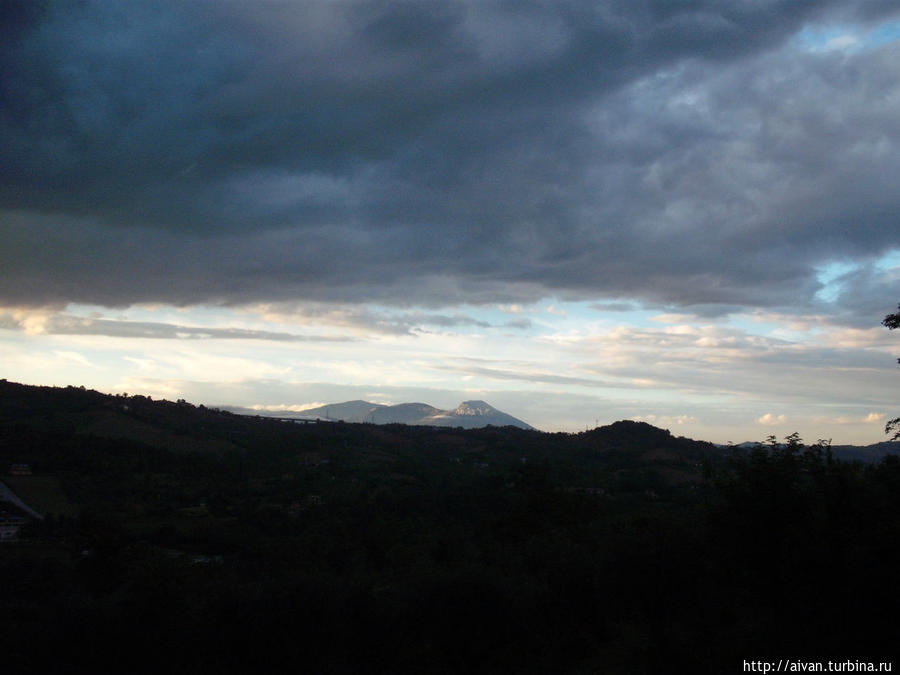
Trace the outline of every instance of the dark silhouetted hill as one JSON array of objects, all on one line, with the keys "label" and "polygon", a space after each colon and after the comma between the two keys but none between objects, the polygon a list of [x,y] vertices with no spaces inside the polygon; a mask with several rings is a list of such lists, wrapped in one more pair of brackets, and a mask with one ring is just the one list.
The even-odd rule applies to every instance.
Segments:
[{"label": "dark silhouetted hill", "polygon": [[[26,505],[39,506],[43,520],[0,504],[2,598],[0,642],[7,671],[27,673],[291,672],[370,673],[730,673],[763,645],[772,652],[888,661],[899,631],[900,458],[888,455],[874,463],[839,461],[827,447],[791,443],[728,449],[681,437],[643,422],[622,421],[578,434],[545,433],[509,425],[477,427],[302,421],[243,415],[141,396],[110,395],[79,388],[36,387],[0,381],[0,477]],[[454,411],[457,419],[493,415],[485,403],[471,400]],[[425,404],[408,404],[395,411],[412,420],[429,411]]]}]

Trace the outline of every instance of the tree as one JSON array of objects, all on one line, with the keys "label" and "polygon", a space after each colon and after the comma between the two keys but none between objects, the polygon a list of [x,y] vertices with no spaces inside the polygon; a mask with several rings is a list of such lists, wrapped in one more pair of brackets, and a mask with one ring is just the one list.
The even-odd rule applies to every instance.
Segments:
[{"label": "tree", "polygon": [[[891,440],[900,440],[900,417],[896,417],[888,421],[885,427],[885,434],[892,434]],[[886,327],[890,330],[900,327],[900,311],[886,315],[882,323]],[[900,305],[898,305],[898,310],[900,310]],[[900,357],[897,362],[900,363]]]},{"label": "tree", "polygon": [[[888,314],[883,321],[882,324],[888,328],[892,330],[900,327],[900,311],[896,313]],[[900,304],[898,305],[898,310],[900,310]]]}]

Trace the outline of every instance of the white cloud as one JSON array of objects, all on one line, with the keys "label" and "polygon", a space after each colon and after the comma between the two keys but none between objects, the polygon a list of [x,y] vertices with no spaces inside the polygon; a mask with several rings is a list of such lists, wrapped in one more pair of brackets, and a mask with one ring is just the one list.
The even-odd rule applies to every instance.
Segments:
[{"label": "white cloud", "polygon": [[41,335],[46,333],[48,324],[63,308],[63,306],[46,306],[42,307],[12,307],[0,308],[0,320],[7,327],[22,330],[28,335]]},{"label": "white cloud", "polygon": [[814,421],[820,425],[832,425],[861,428],[861,425],[872,424],[883,422],[887,418],[887,414],[883,413],[870,412],[866,415],[846,415],[830,416],[824,415],[815,417]]},{"label": "white cloud", "polygon": [[648,415],[637,415],[630,418],[635,421],[641,421],[658,426],[679,426],[687,424],[693,424],[697,422],[696,417],[684,414],[678,415],[659,415],[652,414]]},{"label": "white cloud", "polygon": [[508,305],[498,305],[498,310],[504,313],[517,314],[521,314],[524,310],[522,306],[518,304],[510,304]]},{"label": "white cloud", "polygon": [[665,313],[650,317],[650,320],[661,323],[686,323],[695,320],[695,316],[690,314],[676,313]]},{"label": "white cloud", "polygon": [[567,313],[565,309],[557,307],[551,304],[545,308],[545,311],[550,314],[563,317],[567,317]]},{"label": "white cloud", "polygon": [[846,328],[829,332],[824,338],[826,343],[830,346],[841,348],[878,348],[887,349],[896,348],[895,341],[891,340],[891,335],[882,328],[878,327],[863,329]]},{"label": "white cloud", "polygon": [[272,412],[302,412],[306,410],[322,407],[328,404],[326,402],[318,401],[302,404],[254,404],[247,407],[253,410]]},{"label": "white cloud", "polygon": [[765,426],[776,426],[785,424],[787,420],[786,416],[783,414],[777,415],[777,416],[771,413],[767,413],[757,419],[758,423]]},{"label": "white cloud", "polygon": [[60,359],[77,365],[86,366],[90,366],[91,364],[89,360],[83,355],[77,352],[72,351],[54,350],[52,353]]},{"label": "white cloud", "polygon": [[858,46],[860,41],[856,36],[849,34],[842,34],[828,39],[823,46],[823,51],[840,50],[846,50]]}]

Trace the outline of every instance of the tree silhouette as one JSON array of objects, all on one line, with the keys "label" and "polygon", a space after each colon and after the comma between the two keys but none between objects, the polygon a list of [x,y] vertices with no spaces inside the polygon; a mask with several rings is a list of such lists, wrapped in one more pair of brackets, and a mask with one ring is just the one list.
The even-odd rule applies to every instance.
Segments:
[{"label": "tree silhouette", "polygon": [[[890,420],[886,423],[885,430],[885,434],[891,434],[891,440],[900,440],[900,416]],[[886,315],[882,323],[886,327],[890,330],[900,327],[900,311]],[[898,305],[898,310],[900,310],[900,305]],[[900,357],[897,362],[900,363]]]},{"label": "tree silhouette", "polygon": [[[882,323],[883,325],[892,330],[900,327],[900,311],[896,312],[898,313],[887,314]],[[900,305],[898,305],[898,310],[900,310]]]}]

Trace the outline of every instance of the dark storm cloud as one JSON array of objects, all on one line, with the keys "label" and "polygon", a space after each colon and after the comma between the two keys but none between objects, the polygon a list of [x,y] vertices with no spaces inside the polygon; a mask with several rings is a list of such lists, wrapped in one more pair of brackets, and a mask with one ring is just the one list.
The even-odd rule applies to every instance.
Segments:
[{"label": "dark storm cloud", "polygon": [[625,2],[555,3],[125,3],[115,2],[5,3],[0,66],[0,302],[8,304],[87,302],[119,307],[136,302],[237,304],[281,301],[376,302],[414,306],[529,301],[551,294],[564,298],[625,298],[687,307],[701,315],[736,307],[811,305],[819,288],[814,267],[838,257],[868,259],[900,243],[895,215],[900,209],[897,99],[900,94],[900,52],[896,45],[850,53],[809,53],[789,45],[802,26],[820,22],[874,22],[896,12],[891,2]]}]

